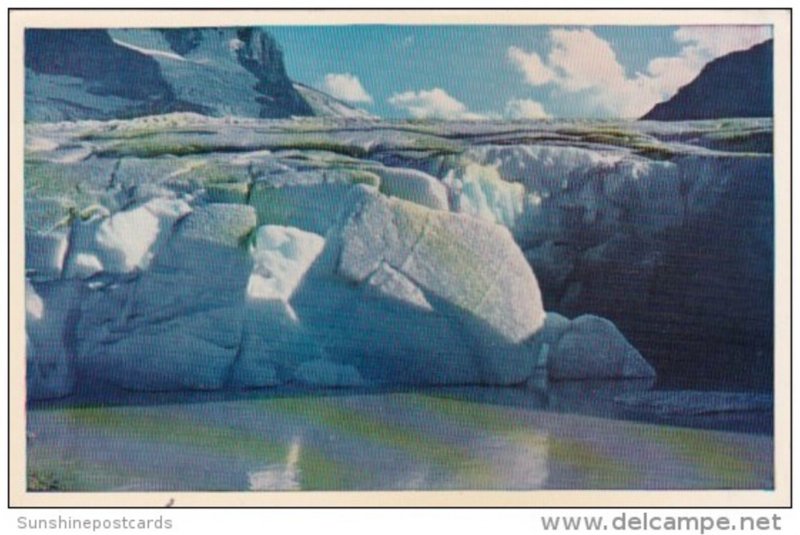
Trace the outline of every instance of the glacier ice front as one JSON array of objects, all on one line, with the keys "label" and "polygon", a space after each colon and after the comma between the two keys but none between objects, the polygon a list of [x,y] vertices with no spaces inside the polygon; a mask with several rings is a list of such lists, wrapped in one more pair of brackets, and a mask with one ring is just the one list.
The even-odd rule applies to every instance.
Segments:
[{"label": "glacier ice front", "polygon": [[431,209],[403,200],[388,198],[364,186],[353,191],[349,209],[327,235],[325,248],[290,301],[300,317],[332,359],[357,367],[367,379],[379,383],[443,384],[454,383],[513,384],[524,381],[535,367],[528,341],[542,325],[544,314],[536,278],[506,228],[470,217]]},{"label": "glacier ice front", "polygon": [[[244,305],[244,326],[240,348],[230,377],[229,386],[249,388],[276,385],[291,379],[297,375],[298,367],[308,361],[317,361],[326,355],[305,327],[288,301],[311,265],[321,252],[325,242],[321,236],[295,228],[275,225],[263,225],[256,230],[250,252],[253,261],[252,270],[247,283],[247,293]],[[326,386],[340,386],[335,383]],[[322,376],[330,378],[331,374]]]},{"label": "glacier ice front", "polygon": [[26,342],[27,364],[26,370],[27,390],[29,399],[62,397],[71,393],[75,385],[75,357],[74,350],[67,341],[75,320],[75,307],[80,297],[80,289],[76,284],[69,282],[59,284],[45,283],[36,288],[28,281],[26,287]]},{"label": "glacier ice front", "polygon": [[182,220],[147,270],[134,279],[118,280],[95,291],[82,303],[81,318],[76,334],[79,352],[78,359],[84,374],[126,388],[146,390],[217,389],[224,386],[227,375],[237,356],[241,342],[244,317],[243,305],[252,263],[248,252],[242,243],[256,226],[255,212],[250,206],[217,204],[198,207]]},{"label": "glacier ice front", "polygon": [[627,379],[656,377],[655,370],[625,338],[611,321],[592,315],[583,315],[570,321],[557,313],[548,313],[544,326],[535,339],[537,364],[542,367],[546,367],[550,378],[558,380],[585,379]]},{"label": "glacier ice front", "polygon": [[[659,333],[644,332],[644,323],[665,332],[660,348],[736,332],[738,338],[703,360],[723,360],[732,352],[771,356],[772,221],[769,153],[742,149],[741,138],[772,130],[763,120],[664,125],[639,123],[386,123],[373,120],[266,120],[181,114],[125,120],[28,124],[25,174],[26,266],[30,304],[27,323],[30,397],[56,396],[102,384],[137,390],[256,388],[290,383],[313,387],[389,384],[523,384],[541,367],[554,379],[649,376],[681,357],[684,370],[696,355],[677,351],[665,357],[647,346]],[[691,310],[697,325],[677,325],[669,320]]]}]

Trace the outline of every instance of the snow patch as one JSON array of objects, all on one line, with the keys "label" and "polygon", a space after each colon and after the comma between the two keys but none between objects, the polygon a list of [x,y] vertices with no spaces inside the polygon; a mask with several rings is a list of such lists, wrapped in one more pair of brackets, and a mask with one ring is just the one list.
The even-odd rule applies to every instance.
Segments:
[{"label": "snow patch", "polygon": [[379,190],[387,195],[407,200],[433,209],[444,210],[449,210],[447,188],[434,177],[421,171],[403,168],[395,168],[377,167],[372,170],[381,177]]},{"label": "snow patch", "polygon": [[295,228],[275,225],[266,225],[257,229],[251,250],[254,266],[248,283],[247,292],[248,298],[252,300],[258,299],[262,300],[277,299],[287,302],[307,270],[323,249],[325,241],[321,236]]},{"label": "snow patch", "polygon": [[70,257],[67,264],[67,276],[86,278],[100,271],[111,273],[127,273],[137,269],[142,270],[147,268],[169,234],[176,220],[192,211],[185,201],[163,198],[156,198],[140,206],[105,217],[103,214],[91,218],[87,221],[76,221],[72,227]]},{"label": "snow patch", "polygon": [[173,52],[170,52],[137,46],[115,38],[111,38],[113,42],[118,45],[151,57],[157,57],[179,61],[184,62],[188,60],[180,55]]},{"label": "snow patch", "polygon": [[70,277],[80,278],[84,279],[89,278],[98,273],[102,272],[104,268],[103,264],[96,255],[87,253],[77,253],[74,258],[70,267],[69,274]]}]

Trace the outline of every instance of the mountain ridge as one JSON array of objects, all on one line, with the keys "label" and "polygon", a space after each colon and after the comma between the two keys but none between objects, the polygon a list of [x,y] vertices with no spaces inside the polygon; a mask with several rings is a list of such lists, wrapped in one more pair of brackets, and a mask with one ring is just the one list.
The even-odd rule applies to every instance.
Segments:
[{"label": "mountain ridge", "polygon": [[772,100],[773,88],[772,82],[773,40],[771,39],[747,49],[735,52],[720,57],[708,63],[690,83],[680,88],[676,94],[668,100],[654,106],[641,120],[677,121],[728,118],[773,117],[773,104]]},{"label": "mountain ridge", "polygon": [[70,30],[30,29],[25,34],[26,100],[26,121],[96,120],[121,119],[176,112],[193,112],[211,116],[234,116],[266,118],[325,115],[362,116],[367,115],[313,88],[313,99],[306,98],[287,74],[280,45],[268,32],[255,27],[151,29]]}]

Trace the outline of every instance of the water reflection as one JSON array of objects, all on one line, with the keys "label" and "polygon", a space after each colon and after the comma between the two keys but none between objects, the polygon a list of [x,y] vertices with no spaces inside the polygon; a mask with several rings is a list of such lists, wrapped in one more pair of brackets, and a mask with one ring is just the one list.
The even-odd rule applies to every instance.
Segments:
[{"label": "water reflection", "polygon": [[[445,387],[405,392],[312,396],[260,397],[137,405],[52,406],[28,411],[28,477],[59,481],[65,491],[130,489],[207,491],[216,490],[288,491],[305,490],[483,490],[624,488],[768,488],[772,480],[772,439],[767,436],[712,432],[616,420],[610,417],[615,397],[649,387],[641,382],[585,383],[552,383],[544,390],[522,388]],[[604,417],[586,415],[593,410]]]},{"label": "water reflection", "polygon": [[291,440],[285,463],[277,463],[268,465],[264,469],[248,473],[248,489],[254,491],[266,491],[301,490],[300,477],[300,471],[298,463],[301,455],[301,442],[299,437],[295,436]]}]

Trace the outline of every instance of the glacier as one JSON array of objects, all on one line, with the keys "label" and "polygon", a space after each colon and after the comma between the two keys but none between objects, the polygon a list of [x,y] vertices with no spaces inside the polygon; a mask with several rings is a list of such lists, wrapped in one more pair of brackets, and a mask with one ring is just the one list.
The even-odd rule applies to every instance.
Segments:
[{"label": "glacier", "polygon": [[649,377],[700,371],[755,369],[755,377],[770,374],[772,313],[772,153],[746,141],[772,131],[771,120],[668,122],[432,122],[381,121],[370,117],[262,119],[178,113],[126,120],[31,123],[26,125],[25,196],[26,321],[29,399],[56,397],[101,386],[146,391],[257,388],[287,384],[326,387],[385,385],[522,385],[543,369],[552,380]]}]

